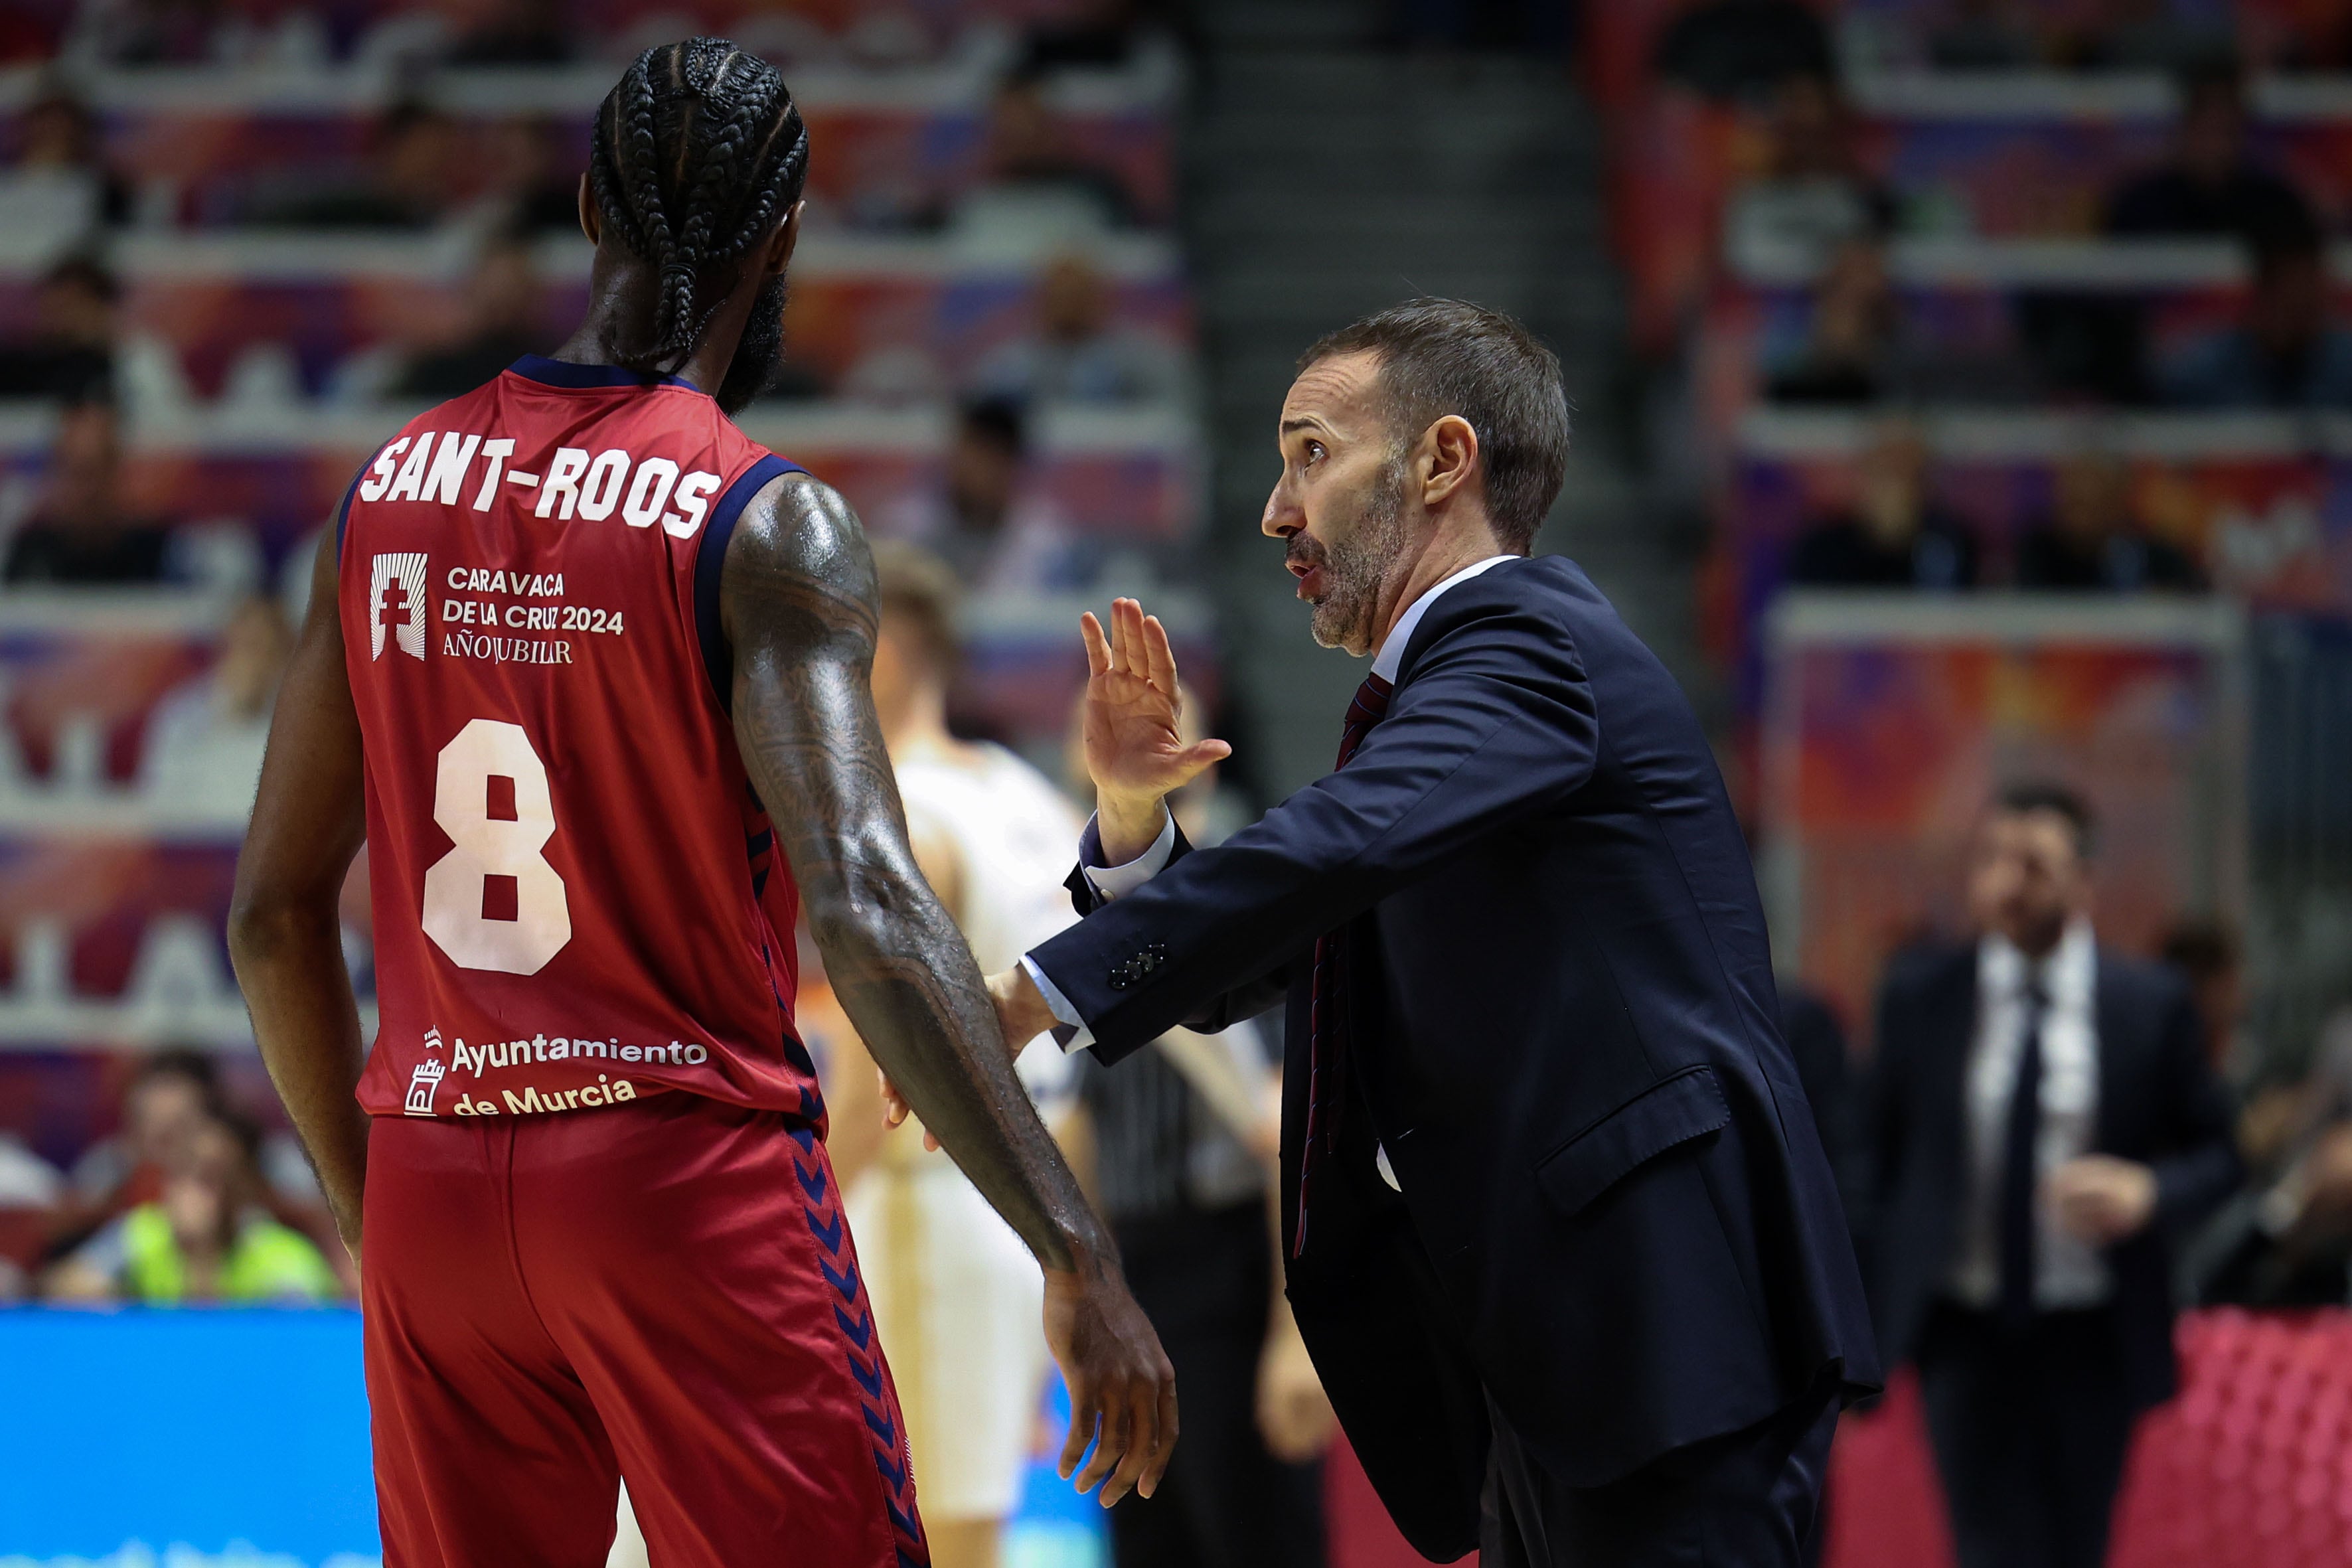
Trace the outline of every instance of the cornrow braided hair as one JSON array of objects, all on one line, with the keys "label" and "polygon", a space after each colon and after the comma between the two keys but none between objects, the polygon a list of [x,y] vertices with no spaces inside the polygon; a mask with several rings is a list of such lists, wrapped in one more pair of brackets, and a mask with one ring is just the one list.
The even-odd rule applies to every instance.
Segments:
[{"label": "cornrow braided hair", "polygon": [[649,345],[625,358],[634,369],[673,367],[692,352],[732,281],[721,270],[742,258],[800,198],[807,169],[808,134],[801,114],[777,69],[723,38],[696,37],[646,50],[604,99],[593,132],[589,167],[592,192],[603,216],[631,252],[657,269],[658,286]]}]

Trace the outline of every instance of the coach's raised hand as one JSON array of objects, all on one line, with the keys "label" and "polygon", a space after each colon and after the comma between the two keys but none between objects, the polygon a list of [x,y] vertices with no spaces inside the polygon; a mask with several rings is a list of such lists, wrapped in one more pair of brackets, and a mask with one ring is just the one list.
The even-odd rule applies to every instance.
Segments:
[{"label": "coach's raised hand", "polygon": [[1115,600],[1108,634],[1090,611],[1080,621],[1090,670],[1083,712],[1083,739],[1088,771],[1096,788],[1097,825],[1106,866],[1124,865],[1148,851],[1164,827],[1163,798],[1232,752],[1223,741],[1206,739],[1187,744],[1181,734],[1181,698],[1173,653],[1164,626],[1132,599]]}]

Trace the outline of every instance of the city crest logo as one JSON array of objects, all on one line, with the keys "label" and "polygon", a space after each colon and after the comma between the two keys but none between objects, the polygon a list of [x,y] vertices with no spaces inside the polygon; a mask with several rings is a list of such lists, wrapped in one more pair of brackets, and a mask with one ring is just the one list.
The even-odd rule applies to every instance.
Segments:
[{"label": "city crest logo", "polygon": [[400,650],[422,661],[425,657],[426,579],[427,557],[424,552],[378,554],[372,558],[369,605],[373,660],[383,656],[388,636]]}]

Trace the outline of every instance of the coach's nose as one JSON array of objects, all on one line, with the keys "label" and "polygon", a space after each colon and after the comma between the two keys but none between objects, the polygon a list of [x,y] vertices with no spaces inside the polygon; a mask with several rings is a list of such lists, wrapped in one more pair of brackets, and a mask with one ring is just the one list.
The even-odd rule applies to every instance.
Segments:
[{"label": "coach's nose", "polygon": [[1307,521],[1296,493],[1292,477],[1286,465],[1284,475],[1273,488],[1262,514],[1261,531],[1268,537],[1286,540],[1306,528]]}]

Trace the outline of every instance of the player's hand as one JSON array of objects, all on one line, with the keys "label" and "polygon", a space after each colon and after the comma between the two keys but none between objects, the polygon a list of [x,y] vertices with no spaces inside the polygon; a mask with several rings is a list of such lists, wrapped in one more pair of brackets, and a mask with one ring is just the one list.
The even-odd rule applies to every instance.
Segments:
[{"label": "player's hand", "polygon": [[1081,617],[1089,670],[1082,722],[1085,755],[1097,795],[1098,827],[1108,864],[1122,865],[1146,851],[1160,832],[1161,799],[1231,753],[1230,745],[1215,739],[1186,743],[1181,736],[1181,698],[1171,647],[1164,626],[1131,599],[1115,600],[1108,634],[1090,611]]},{"label": "player's hand", "polygon": [[1306,1463],[1319,1456],[1328,1444],[1336,1423],[1336,1415],[1295,1324],[1285,1319],[1272,1327],[1259,1362],[1255,1407],[1258,1427],[1270,1453],[1286,1463]]},{"label": "player's hand", "polygon": [[2111,1245],[2142,1230],[2153,1216],[2157,1196],[2155,1172],[2146,1164],[2105,1155],[2085,1155],[2065,1163],[2051,1174],[2048,1195],[2062,1228],[2074,1237],[2095,1246]]},{"label": "player's hand", "polygon": [[1100,1484],[1099,1503],[1108,1509],[1132,1489],[1148,1498],[1155,1491],[1178,1436],[1178,1411],[1173,1371],[1148,1319],[1129,1292],[1116,1267],[1087,1259],[1074,1269],[1045,1268],[1045,1332],[1070,1394],[1073,1417],[1057,1470],[1083,1493]]}]

